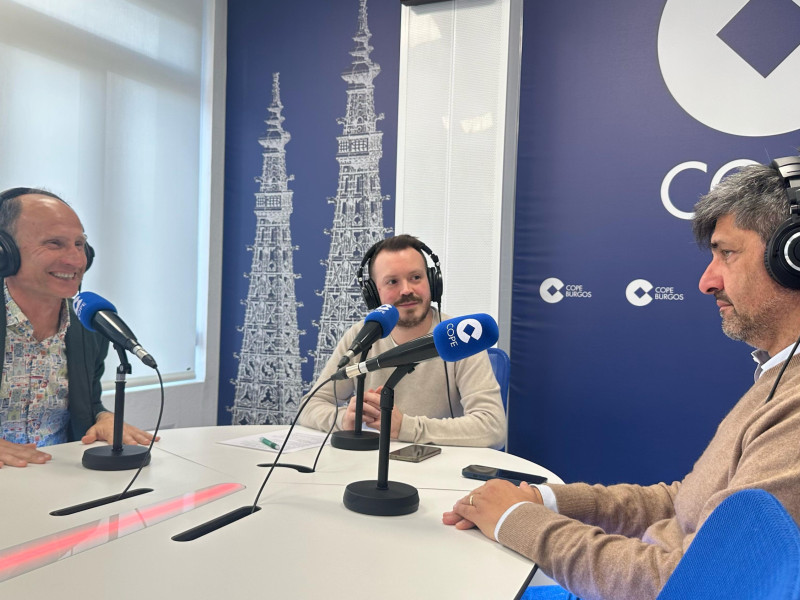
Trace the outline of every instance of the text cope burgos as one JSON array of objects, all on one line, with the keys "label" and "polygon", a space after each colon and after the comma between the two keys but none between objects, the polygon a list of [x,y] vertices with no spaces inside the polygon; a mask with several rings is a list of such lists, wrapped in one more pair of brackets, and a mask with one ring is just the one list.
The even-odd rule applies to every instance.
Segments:
[{"label": "text cope burgos", "polygon": [[658,286],[654,288],[655,296],[655,300],[683,300],[684,298],[683,293],[676,293],[673,287]]},{"label": "text cope burgos", "polygon": [[583,290],[583,285],[570,284],[565,286],[565,296],[575,298],[592,298],[592,292]]}]

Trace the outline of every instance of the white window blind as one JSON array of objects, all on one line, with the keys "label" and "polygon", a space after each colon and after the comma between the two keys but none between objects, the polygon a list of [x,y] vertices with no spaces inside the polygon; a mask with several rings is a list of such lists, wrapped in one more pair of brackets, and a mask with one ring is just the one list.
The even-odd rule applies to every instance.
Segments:
[{"label": "white window blind", "polygon": [[[43,187],[61,196],[76,209],[97,255],[82,287],[110,300],[147,350],[154,355],[166,380],[191,379],[204,370],[198,349],[205,332],[207,249],[207,232],[203,234],[208,206],[206,106],[208,68],[203,54],[211,1],[191,0],[0,0],[0,189],[18,186]],[[153,373],[132,357],[133,372],[128,385],[153,381]],[[112,382],[119,359],[111,349],[106,367],[106,381]]]}]

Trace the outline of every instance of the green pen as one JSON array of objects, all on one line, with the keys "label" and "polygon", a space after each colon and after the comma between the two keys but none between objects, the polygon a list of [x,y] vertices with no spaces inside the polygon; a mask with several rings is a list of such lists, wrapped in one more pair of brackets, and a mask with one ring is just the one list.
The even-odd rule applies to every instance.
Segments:
[{"label": "green pen", "polygon": [[260,440],[262,443],[273,449],[278,450],[280,449],[280,446],[264,437],[261,437]]}]

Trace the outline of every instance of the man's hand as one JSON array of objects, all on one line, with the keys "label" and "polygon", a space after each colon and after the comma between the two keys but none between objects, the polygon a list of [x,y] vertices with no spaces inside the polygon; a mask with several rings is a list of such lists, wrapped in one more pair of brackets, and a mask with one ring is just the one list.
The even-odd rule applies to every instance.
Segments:
[{"label": "man's hand", "polygon": [[[113,444],[113,434],[114,414],[109,412],[103,412],[98,415],[95,425],[89,428],[81,440],[83,444],[89,444],[99,441],[105,441]],[[153,438],[152,434],[135,427],[127,424],[123,424],[123,444],[132,444],[148,445]],[[157,442],[161,437],[156,437]]]},{"label": "man's hand", "polygon": [[52,458],[50,454],[37,450],[35,444],[17,444],[0,439],[0,467],[5,465],[17,467],[24,467],[31,463],[38,464],[42,464],[48,461]]},{"label": "man's hand", "polygon": [[[380,396],[383,386],[376,388],[364,392],[364,400],[362,408],[362,420],[365,425],[374,429],[380,429],[381,422],[380,401]],[[353,430],[355,422],[355,413],[356,399],[354,395],[350,402],[343,418],[343,429],[348,430]],[[403,415],[398,409],[394,408],[392,412],[391,432],[389,436],[393,439],[398,439]]]},{"label": "man's hand", "polygon": [[[380,430],[381,424],[380,397],[383,386],[379,386],[376,390],[365,391],[364,400],[365,414],[367,405],[371,406],[372,413],[377,415],[375,419],[371,423],[367,423],[372,428]],[[390,437],[393,439],[398,439],[403,418],[403,414],[395,407],[392,411],[391,420]],[[366,423],[366,418],[364,421]]]},{"label": "man's hand", "polygon": [[[374,424],[380,422],[380,412],[379,405],[380,397],[379,393],[371,389],[369,391],[365,391],[362,409],[362,422],[369,427],[377,428]],[[349,403],[343,419],[343,430],[354,430],[355,424],[356,397],[353,395]],[[372,400],[368,402],[368,398]]]},{"label": "man's hand", "polygon": [[492,479],[462,498],[454,505],[453,510],[443,513],[442,522],[448,525],[455,525],[457,529],[469,529],[476,526],[489,538],[494,540],[494,533],[497,523],[508,508],[519,502],[527,501],[542,504],[542,498],[538,489],[524,482],[518,487],[507,481],[499,479]]}]

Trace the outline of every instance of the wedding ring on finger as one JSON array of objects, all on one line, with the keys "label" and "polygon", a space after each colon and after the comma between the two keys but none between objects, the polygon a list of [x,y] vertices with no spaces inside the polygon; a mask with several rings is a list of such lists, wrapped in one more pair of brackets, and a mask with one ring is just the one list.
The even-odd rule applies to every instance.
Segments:
[{"label": "wedding ring on finger", "polygon": [[473,501],[474,495],[470,495],[469,498],[469,502],[470,506],[474,506],[474,505]]}]

